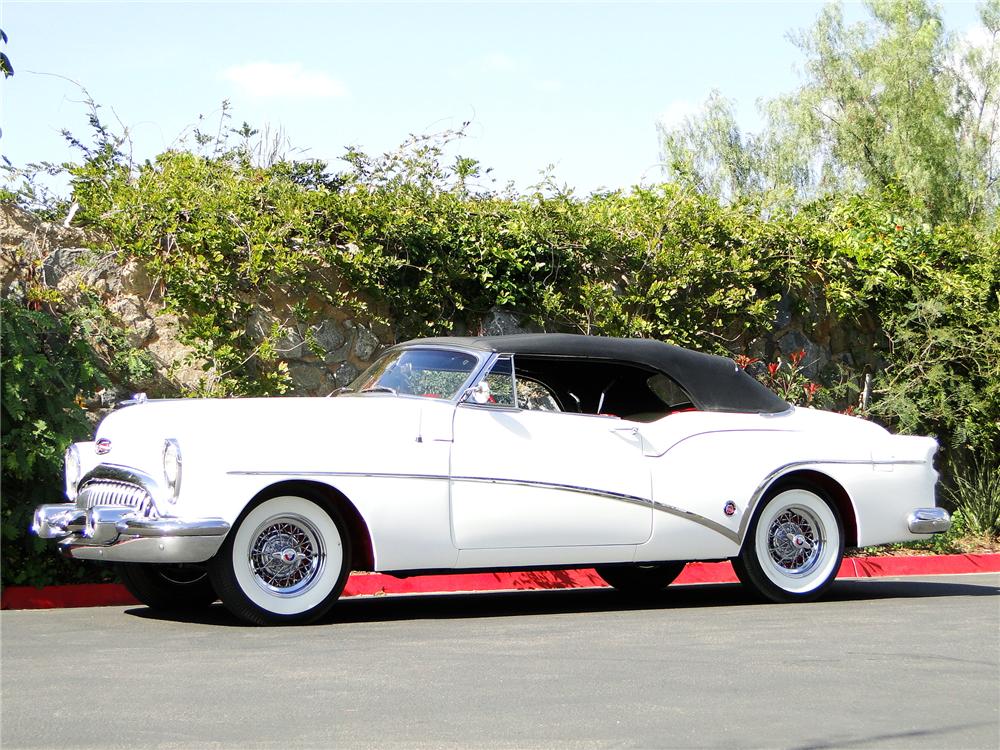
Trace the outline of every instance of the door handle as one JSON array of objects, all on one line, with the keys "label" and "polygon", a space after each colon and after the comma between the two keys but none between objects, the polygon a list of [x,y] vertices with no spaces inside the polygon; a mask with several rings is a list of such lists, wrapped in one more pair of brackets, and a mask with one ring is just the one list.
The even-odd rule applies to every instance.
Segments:
[{"label": "door handle", "polygon": [[611,433],[625,433],[630,434],[633,436],[638,436],[639,432],[638,427],[623,427],[621,428],[611,428]]}]

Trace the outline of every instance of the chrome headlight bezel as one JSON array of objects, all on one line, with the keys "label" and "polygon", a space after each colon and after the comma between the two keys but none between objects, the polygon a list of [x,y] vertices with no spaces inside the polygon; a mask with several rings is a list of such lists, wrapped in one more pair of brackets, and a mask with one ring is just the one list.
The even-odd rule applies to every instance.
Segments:
[{"label": "chrome headlight bezel", "polygon": [[64,466],[65,492],[67,499],[71,502],[75,502],[78,495],[78,489],[79,483],[82,477],[82,465],[80,453],[77,444],[73,443],[67,447],[64,456]]},{"label": "chrome headlight bezel", "polygon": [[169,438],[164,441],[162,453],[162,467],[165,484],[169,490],[168,497],[171,502],[176,502],[179,494],[182,476],[182,457],[178,440]]}]

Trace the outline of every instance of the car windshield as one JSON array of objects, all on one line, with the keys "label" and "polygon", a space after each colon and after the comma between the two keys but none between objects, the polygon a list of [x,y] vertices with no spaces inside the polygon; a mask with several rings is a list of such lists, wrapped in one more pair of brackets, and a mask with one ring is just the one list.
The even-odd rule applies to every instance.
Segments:
[{"label": "car windshield", "polygon": [[413,348],[389,352],[377,361],[348,387],[348,391],[357,393],[380,392],[447,399],[454,398],[472,373],[479,360],[473,354],[450,350]]}]

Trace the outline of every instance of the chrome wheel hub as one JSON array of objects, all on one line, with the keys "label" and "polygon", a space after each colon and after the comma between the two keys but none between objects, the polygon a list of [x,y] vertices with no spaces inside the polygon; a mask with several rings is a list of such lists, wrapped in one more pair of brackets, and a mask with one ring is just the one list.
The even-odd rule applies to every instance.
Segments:
[{"label": "chrome wheel hub", "polygon": [[801,507],[790,507],[784,509],[774,517],[768,530],[767,546],[770,559],[776,569],[785,575],[797,577],[806,575],[812,571],[820,561],[824,543],[819,522],[809,510]]},{"label": "chrome wheel hub", "polygon": [[253,534],[248,563],[257,583],[268,592],[283,596],[296,596],[309,589],[316,581],[325,564],[325,549],[320,535],[308,520],[299,516],[288,515],[269,519],[260,525]]}]

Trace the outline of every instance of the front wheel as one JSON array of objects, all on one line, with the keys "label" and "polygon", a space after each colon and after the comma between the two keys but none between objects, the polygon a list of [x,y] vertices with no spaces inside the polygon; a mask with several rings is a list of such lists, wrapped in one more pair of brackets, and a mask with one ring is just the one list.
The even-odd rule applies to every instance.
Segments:
[{"label": "front wheel", "polygon": [[677,578],[685,566],[685,562],[669,562],[603,566],[599,566],[594,569],[602,579],[614,588],[628,594],[639,595],[653,594],[665,588]]},{"label": "front wheel", "polygon": [[123,563],[116,566],[116,571],[119,579],[130,593],[139,601],[154,610],[175,611],[199,609],[210,605],[218,599],[205,569],[196,566],[135,563]]},{"label": "front wheel", "polygon": [[237,522],[209,567],[211,579],[224,605],[237,617],[252,624],[308,623],[320,618],[333,606],[343,589],[350,571],[349,539],[345,524],[337,511],[304,497],[281,496],[265,499],[248,508]]},{"label": "front wheel", "polygon": [[773,494],[767,499],[751,524],[739,556],[733,564],[740,579],[766,598],[776,602],[808,601],[816,598],[831,585],[839,569],[844,549],[843,525],[837,509],[815,488],[802,486],[786,488]]}]

